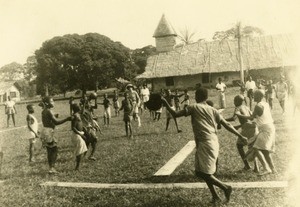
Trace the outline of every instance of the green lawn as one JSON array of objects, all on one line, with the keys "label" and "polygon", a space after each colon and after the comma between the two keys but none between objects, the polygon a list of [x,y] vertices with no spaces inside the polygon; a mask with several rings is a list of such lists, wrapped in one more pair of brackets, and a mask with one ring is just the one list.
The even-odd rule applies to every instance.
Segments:
[{"label": "green lawn", "polygon": [[[199,182],[193,174],[194,168],[194,152],[180,165],[172,175],[166,178],[154,178],[153,174],[159,169],[183,147],[189,141],[194,139],[190,122],[190,118],[179,118],[178,123],[183,132],[178,134],[175,129],[174,123],[171,122],[169,131],[165,132],[165,117],[163,112],[161,121],[155,122],[151,120],[148,112],[142,115],[142,127],[137,128],[137,123],[133,122],[134,130],[134,140],[128,140],[125,136],[125,131],[121,113],[120,117],[112,117],[110,128],[102,127],[103,134],[99,136],[99,142],[96,156],[98,160],[94,162],[84,159],[79,173],[73,171],[75,162],[70,145],[70,122],[57,127],[57,136],[59,140],[59,154],[56,168],[60,173],[56,175],[49,175],[46,157],[46,150],[41,147],[41,143],[37,141],[37,162],[33,164],[28,164],[28,143],[26,139],[27,129],[18,129],[0,133],[3,144],[4,158],[3,162],[2,177],[5,183],[0,184],[0,206],[150,206],[209,206],[210,196],[208,189],[164,189],[122,190],[76,189],[48,187],[46,188],[40,187],[41,182],[50,181],[85,182],[104,183],[138,183],[161,182]],[[277,130],[276,141],[276,152],[273,157],[279,174],[259,177],[254,172],[238,172],[243,167],[242,162],[238,155],[235,145],[236,137],[223,129],[219,130],[220,146],[219,169],[218,178],[230,182],[288,180],[287,170],[293,151],[295,138],[290,132],[276,100],[274,104],[273,116]],[[231,203],[227,206],[290,206],[291,202],[285,189],[234,189]],[[233,105],[232,101],[235,94],[238,94],[238,88],[230,88],[227,93],[227,109],[222,112],[226,118],[233,114]],[[69,107],[66,101],[55,102],[54,112],[59,113],[61,119],[69,114]],[[26,110],[25,105],[17,105],[17,126],[22,126],[26,124]],[[1,128],[6,130],[6,118],[3,114],[0,121]],[[216,91],[211,91],[210,98],[217,106]],[[40,108],[36,106],[36,117],[41,121]],[[101,104],[96,112],[100,117],[102,113]],[[103,127],[103,120],[99,118],[99,123]],[[193,96],[194,92],[189,92]]]}]

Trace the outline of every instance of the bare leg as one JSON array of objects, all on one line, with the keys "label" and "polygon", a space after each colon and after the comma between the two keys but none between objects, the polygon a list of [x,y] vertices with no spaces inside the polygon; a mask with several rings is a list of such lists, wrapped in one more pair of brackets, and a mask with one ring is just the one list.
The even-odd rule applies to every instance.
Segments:
[{"label": "bare leg", "polygon": [[126,135],[128,138],[128,130],[129,126],[127,121],[125,121],[125,127]]},{"label": "bare leg", "polygon": [[78,155],[76,157],[76,163],[75,170],[79,170],[79,168],[82,156],[84,155],[82,154]]},{"label": "bare leg", "polygon": [[263,154],[260,150],[256,149],[253,150],[255,150],[255,154],[257,158],[258,158],[261,163],[263,168],[263,172],[260,174],[258,175],[263,175],[271,173],[270,167],[269,167]]},{"label": "bare leg", "polygon": [[173,118],[175,123],[178,134],[179,133],[183,131],[179,129],[178,126],[176,118]]},{"label": "bare leg", "polygon": [[34,143],[30,141],[29,148],[29,162],[33,162],[34,160]]},{"label": "bare leg", "polygon": [[247,170],[252,168],[250,166],[249,163],[245,158],[246,155],[243,147],[244,147],[243,145],[239,144],[236,145],[240,156],[242,158],[244,165],[244,169]]},{"label": "bare leg", "polygon": [[130,134],[130,138],[134,138],[133,137],[132,129],[131,122],[128,122],[128,126]]},{"label": "bare leg", "polygon": [[14,126],[15,126],[15,118],[14,114],[11,114]]},{"label": "bare leg", "polygon": [[167,118],[166,123],[166,131],[167,131],[169,126],[170,118]]},{"label": "bare leg", "polygon": [[7,114],[7,127],[9,127],[10,114]]},{"label": "bare leg", "polygon": [[196,176],[199,177],[201,177],[207,184],[211,192],[213,199],[219,199],[219,197],[216,192],[213,186],[214,185],[220,188],[224,191],[225,196],[227,200],[227,202],[229,202],[231,193],[232,193],[232,187],[228,185],[227,185],[219,180],[214,176],[209,174],[207,174],[200,172],[196,172]]},{"label": "bare leg", "polygon": [[262,150],[263,156],[264,154],[265,159],[268,164],[270,168],[273,173],[276,172],[276,171],[272,157],[269,151],[265,150]]},{"label": "bare leg", "polygon": [[3,152],[1,150],[0,155],[0,177],[1,175],[2,166],[3,156]]}]

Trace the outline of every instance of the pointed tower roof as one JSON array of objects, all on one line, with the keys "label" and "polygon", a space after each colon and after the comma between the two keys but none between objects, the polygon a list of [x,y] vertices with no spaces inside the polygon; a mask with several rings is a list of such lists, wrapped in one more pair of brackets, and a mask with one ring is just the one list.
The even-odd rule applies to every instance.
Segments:
[{"label": "pointed tower roof", "polygon": [[177,35],[174,29],[170,23],[166,18],[164,14],[163,14],[157,27],[153,35],[153,37],[157,37],[172,36],[177,36]]}]

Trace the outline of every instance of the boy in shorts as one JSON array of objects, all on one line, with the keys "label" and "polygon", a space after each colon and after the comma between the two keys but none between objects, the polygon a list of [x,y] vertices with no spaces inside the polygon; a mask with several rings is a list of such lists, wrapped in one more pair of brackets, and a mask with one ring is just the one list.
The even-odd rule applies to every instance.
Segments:
[{"label": "boy in shorts", "polygon": [[124,100],[122,100],[122,104],[120,110],[124,110],[124,115],[123,120],[125,124],[125,129],[127,138],[128,137],[133,138],[133,136],[131,122],[133,118],[133,105],[131,101],[127,92],[125,92],[124,95]]},{"label": "boy in shorts", "polygon": [[38,135],[38,122],[34,115],[34,109],[32,104],[28,104],[26,107],[28,112],[27,117],[26,115],[27,126],[29,130],[29,150],[29,162],[33,162],[35,161],[34,156],[34,147],[36,140],[39,136]]},{"label": "boy in shorts", "polygon": [[86,138],[84,137],[83,124],[79,113],[81,110],[79,105],[74,103],[72,106],[73,115],[71,124],[73,133],[72,136],[71,140],[74,147],[74,153],[76,157],[76,163],[75,170],[79,170],[80,163],[83,156],[87,151],[87,147],[85,141]]},{"label": "boy in shorts", "polygon": [[55,129],[56,125],[59,125],[71,120],[71,116],[64,119],[60,120],[59,121],[53,112],[52,113],[52,109],[54,106],[54,102],[52,98],[47,96],[43,98],[43,105],[44,107],[42,112],[42,116],[43,130],[41,134],[41,138],[43,141],[43,145],[46,147],[47,151],[47,155],[49,167],[49,172],[50,174],[57,173],[56,169],[55,168],[54,169],[57,158],[58,150],[57,143],[57,139],[55,135]]}]

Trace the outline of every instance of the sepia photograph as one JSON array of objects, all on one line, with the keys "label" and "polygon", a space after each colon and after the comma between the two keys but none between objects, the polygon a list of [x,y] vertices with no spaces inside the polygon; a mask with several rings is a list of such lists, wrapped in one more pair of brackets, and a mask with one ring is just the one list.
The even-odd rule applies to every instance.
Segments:
[{"label": "sepia photograph", "polygon": [[0,0],[0,112],[0,206],[7,207],[31,206],[74,207],[80,206],[103,207],[194,207],[198,206],[263,207],[300,207],[300,124],[300,2],[293,0],[225,0],[184,0],[88,0]]}]

